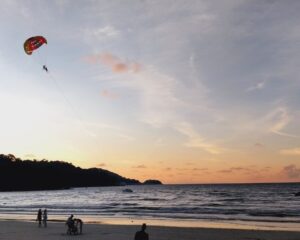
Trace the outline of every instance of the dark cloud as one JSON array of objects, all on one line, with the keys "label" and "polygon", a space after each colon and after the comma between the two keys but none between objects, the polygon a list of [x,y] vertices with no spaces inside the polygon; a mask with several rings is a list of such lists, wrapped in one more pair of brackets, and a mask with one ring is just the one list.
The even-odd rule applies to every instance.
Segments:
[{"label": "dark cloud", "polygon": [[100,167],[105,167],[107,165],[105,163],[101,163],[96,166]]},{"label": "dark cloud", "polygon": [[138,166],[134,166],[131,168],[136,168],[141,169],[148,168],[144,165],[136,165]]},{"label": "dark cloud", "polygon": [[264,146],[264,145],[260,143],[256,143],[253,145],[257,148],[263,148]]},{"label": "dark cloud", "polygon": [[190,170],[194,171],[207,171],[209,169],[207,168],[194,168]]},{"label": "dark cloud", "polygon": [[247,168],[239,167],[234,167],[230,169],[233,171],[238,171],[249,170]]},{"label": "dark cloud", "polygon": [[238,172],[236,171],[240,172],[243,172],[247,174],[257,172],[257,170],[249,168],[250,167],[232,167],[228,169],[219,170],[218,172],[223,173],[227,173]]},{"label": "dark cloud", "polygon": [[299,178],[300,176],[300,168],[297,168],[294,164],[290,164],[292,165],[285,166],[282,171],[284,175],[291,179]]},{"label": "dark cloud", "polygon": [[[189,172],[194,171],[192,172],[206,171],[209,169],[207,168],[198,168],[194,167],[196,168],[176,168],[176,170],[181,172],[184,171]],[[193,174],[195,174],[194,172]]]}]

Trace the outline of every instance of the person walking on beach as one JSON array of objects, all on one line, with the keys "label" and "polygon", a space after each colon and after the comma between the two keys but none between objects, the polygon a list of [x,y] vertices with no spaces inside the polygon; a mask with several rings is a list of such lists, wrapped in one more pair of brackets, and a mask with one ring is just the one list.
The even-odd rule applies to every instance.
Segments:
[{"label": "person walking on beach", "polygon": [[41,227],[42,219],[42,210],[40,209],[39,208],[36,221],[40,222],[39,223],[39,225],[37,226]]},{"label": "person walking on beach", "polygon": [[145,222],[144,224],[142,224],[141,230],[136,232],[134,240],[149,240],[149,236],[148,233],[145,232],[146,226]]},{"label": "person walking on beach", "polygon": [[46,229],[47,226],[47,217],[48,219],[47,213],[47,209],[44,209],[43,216],[43,224]]}]

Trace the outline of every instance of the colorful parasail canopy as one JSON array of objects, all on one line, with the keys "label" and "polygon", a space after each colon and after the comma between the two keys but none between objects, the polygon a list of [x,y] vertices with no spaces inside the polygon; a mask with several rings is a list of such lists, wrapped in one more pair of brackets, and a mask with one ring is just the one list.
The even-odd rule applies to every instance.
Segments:
[{"label": "colorful parasail canopy", "polygon": [[42,36],[34,36],[36,37],[31,37],[24,42],[24,50],[26,54],[31,55],[33,51],[34,51],[40,47],[44,44],[47,44],[47,40]]}]

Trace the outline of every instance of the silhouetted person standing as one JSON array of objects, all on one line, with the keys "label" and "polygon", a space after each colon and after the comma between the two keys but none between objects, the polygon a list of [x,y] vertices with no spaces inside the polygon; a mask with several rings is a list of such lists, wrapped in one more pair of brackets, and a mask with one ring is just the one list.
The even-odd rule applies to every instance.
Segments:
[{"label": "silhouetted person standing", "polygon": [[144,223],[141,228],[141,231],[136,232],[134,240],[149,240],[149,238],[148,233],[145,232],[146,226],[146,224]]},{"label": "silhouetted person standing", "polygon": [[42,219],[42,210],[40,209],[39,208],[36,221],[40,222],[39,223],[39,227],[41,227]]},{"label": "silhouetted person standing", "polygon": [[43,216],[43,223],[44,227],[47,227],[47,217],[48,219],[47,213],[47,209],[44,209]]}]

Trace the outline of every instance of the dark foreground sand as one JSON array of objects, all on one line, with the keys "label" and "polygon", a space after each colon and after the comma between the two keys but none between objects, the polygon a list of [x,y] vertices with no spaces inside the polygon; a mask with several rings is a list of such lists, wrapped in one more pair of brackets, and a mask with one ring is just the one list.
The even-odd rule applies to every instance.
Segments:
[{"label": "dark foreground sand", "polygon": [[[84,224],[84,231],[83,235],[72,236],[66,235],[66,228],[64,223],[48,223],[48,228],[38,228],[36,223],[31,222],[13,221],[0,221],[0,239],[11,240],[51,240],[82,239],[97,240],[132,240],[136,231],[139,230],[140,226],[128,225]],[[149,233],[151,240],[300,240],[300,232],[269,231],[249,230],[214,229],[202,228],[190,228],[168,227],[148,226],[147,232]]]}]

